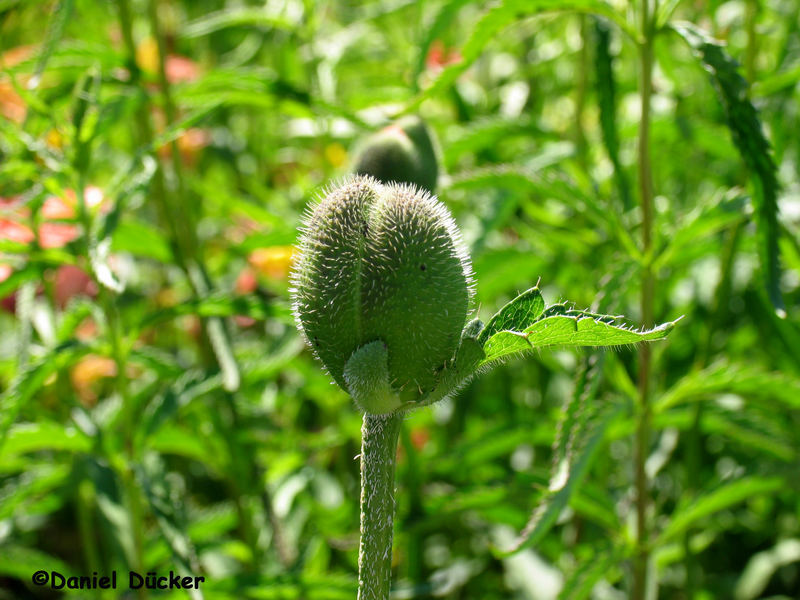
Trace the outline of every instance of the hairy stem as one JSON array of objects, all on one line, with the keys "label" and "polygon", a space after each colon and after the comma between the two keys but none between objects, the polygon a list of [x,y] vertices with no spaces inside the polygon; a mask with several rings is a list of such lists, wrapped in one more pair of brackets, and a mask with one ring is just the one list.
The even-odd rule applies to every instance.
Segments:
[{"label": "hairy stem", "polygon": [[402,414],[377,415],[364,414],[362,429],[361,472],[361,536],[359,552],[359,583],[358,600],[388,600],[391,580],[394,497],[394,480],[398,437],[402,421]]},{"label": "hairy stem", "polygon": [[[639,51],[641,86],[640,96],[641,104],[641,118],[638,145],[638,163],[640,196],[642,212],[642,252],[644,259],[641,284],[641,310],[643,328],[653,327],[654,276],[651,264],[653,217],[653,189],[650,152],[650,106],[652,91],[653,37],[654,33],[649,8],[649,0],[643,0],[641,4],[641,20],[642,40]],[[639,402],[634,455],[635,465],[634,469],[636,498],[636,522],[637,526],[634,562],[632,600],[643,600],[646,594],[649,547],[647,515],[649,500],[648,482],[645,467],[650,442],[652,414],[649,385],[651,368],[651,350],[648,344],[641,346],[638,379]]]}]

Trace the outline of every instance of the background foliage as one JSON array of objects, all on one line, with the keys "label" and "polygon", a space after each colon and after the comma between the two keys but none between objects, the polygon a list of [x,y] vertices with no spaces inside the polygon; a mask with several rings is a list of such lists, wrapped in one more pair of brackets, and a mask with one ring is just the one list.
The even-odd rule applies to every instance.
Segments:
[{"label": "background foliage", "polygon": [[[403,111],[419,111],[439,137],[444,172],[438,194],[453,212],[469,244],[478,281],[476,315],[484,318],[539,279],[548,304],[570,298],[580,307],[626,315],[641,325],[640,287],[643,268],[655,279],[651,318],[660,323],[685,315],[667,341],[654,344],[646,463],[650,590],[668,598],[800,598],[800,509],[797,472],[800,437],[800,224],[799,5],[791,0],[663,1],[652,7],[651,30],[638,28],[641,7],[595,0],[472,3],[461,0],[364,3],[290,0],[265,3],[158,0],[28,2],[0,0],[0,438],[0,598],[53,597],[29,582],[38,568],[79,575],[114,570],[203,573],[207,598],[353,598],[357,581],[359,414],[303,347],[289,313],[287,275],[300,214],[329,181],[346,173],[353,142]],[[632,557],[643,548],[635,533],[634,432],[642,419],[635,348],[609,352],[552,350],[511,361],[468,386],[455,400],[416,412],[404,424],[399,452],[394,587],[398,598],[625,598],[631,589]],[[650,140],[654,201],[651,249],[641,249],[639,59],[646,37],[655,43]],[[69,597],[117,597],[101,592],[72,592]]]}]

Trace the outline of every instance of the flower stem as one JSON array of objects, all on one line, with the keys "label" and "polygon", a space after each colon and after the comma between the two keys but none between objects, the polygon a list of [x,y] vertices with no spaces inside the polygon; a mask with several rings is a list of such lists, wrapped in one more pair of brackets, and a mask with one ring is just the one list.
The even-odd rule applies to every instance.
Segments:
[{"label": "flower stem", "polygon": [[394,500],[394,482],[398,436],[402,421],[402,414],[378,415],[364,414],[362,429],[361,472],[361,538],[359,552],[359,585],[358,600],[388,600],[391,576]]},{"label": "flower stem", "polygon": [[[653,312],[655,279],[651,263],[653,220],[653,188],[650,151],[650,106],[652,90],[653,44],[654,30],[649,8],[650,0],[643,0],[641,4],[641,26],[642,40],[639,51],[641,84],[640,96],[641,104],[641,118],[638,145],[638,163],[640,194],[642,213],[642,252],[645,262],[642,269],[641,298],[642,326],[646,328],[652,327],[654,317]],[[636,499],[636,535],[633,574],[632,600],[642,600],[646,597],[649,554],[649,537],[647,517],[649,501],[648,481],[645,466],[650,444],[652,413],[650,398],[651,350],[649,345],[644,344],[640,352],[638,381],[639,401],[634,456],[634,464]]]}]

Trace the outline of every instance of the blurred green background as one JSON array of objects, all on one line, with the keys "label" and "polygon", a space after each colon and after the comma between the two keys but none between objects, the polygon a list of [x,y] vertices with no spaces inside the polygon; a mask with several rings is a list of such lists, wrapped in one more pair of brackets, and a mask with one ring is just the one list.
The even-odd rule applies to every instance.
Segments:
[{"label": "blurred green background", "polygon": [[[548,303],[568,300],[643,324],[640,300],[643,268],[654,274],[653,319],[660,323],[685,315],[667,341],[654,343],[650,395],[653,430],[646,448],[651,593],[664,598],[800,598],[800,243],[800,5],[792,0],[662,1],[650,6],[652,31],[639,28],[642,6],[620,2],[315,1],[94,0],[0,1],[0,599],[61,597],[30,582],[37,569],[76,575],[173,570],[206,576],[197,598],[354,598],[357,580],[360,415],[304,347],[291,317],[287,279],[300,216],[330,182],[347,174],[355,143],[405,111],[421,114],[439,139],[439,196],[452,211],[470,249],[478,282],[474,314],[483,318],[538,280]],[[637,384],[637,347],[604,352],[548,350],[509,362],[476,380],[451,401],[411,414],[404,424],[398,456],[393,588],[396,598],[628,598],[636,549],[634,432],[642,416]],[[642,252],[640,117],[642,35],[655,41],[650,140],[653,193],[652,248]],[[66,591],[73,598],[188,597],[188,592]],[[686,20],[726,44],[689,47],[672,24]],[[780,272],[771,271],[766,257],[780,256]],[[523,533],[518,552],[504,554]]]}]

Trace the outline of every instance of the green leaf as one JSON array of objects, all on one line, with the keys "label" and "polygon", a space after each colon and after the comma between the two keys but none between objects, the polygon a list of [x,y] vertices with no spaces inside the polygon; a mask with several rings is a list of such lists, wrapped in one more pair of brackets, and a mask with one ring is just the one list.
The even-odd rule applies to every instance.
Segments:
[{"label": "green leaf", "polygon": [[675,512],[671,521],[654,542],[654,547],[660,546],[685,531],[695,523],[721,511],[754,497],[770,494],[784,488],[786,483],[782,478],[778,477],[765,478],[756,476],[749,476],[718,487],[713,491],[699,498],[689,506],[678,507]]},{"label": "green leaf", "polygon": [[136,471],[137,477],[163,538],[169,546],[176,562],[180,568],[192,575],[197,572],[198,568],[195,548],[186,532],[188,522],[186,514],[185,489],[182,479],[177,473],[168,473],[161,457],[154,453],[149,453]]},{"label": "green leaf", "polygon": [[722,362],[705,369],[685,376],[657,400],[654,406],[654,413],[663,412],[676,405],[713,394],[734,393],[747,397],[761,397],[771,402],[778,401],[793,409],[800,408],[800,381],[795,377],[776,372],[769,372],[752,366]]},{"label": "green leaf", "polygon": [[58,343],[64,343],[71,339],[80,325],[90,316],[94,316],[97,323],[101,323],[103,320],[102,313],[98,314],[99,310],[96,304],[85,298],[78,297],[71,300],[64,311],[60,316],[56,333],[56,339]]},{"label": "green leaf", "polygon": [[0,298],[4,298],[13,293],[21,286],[26,283],[34,281],[38,281],[41,277],[41,272],[37,265],[29,263],[23,268],[14,270],[4,281],[0,282]]},{"label": "green leaf", "polygon": [[721,231],[735,225],[743,220],[745,198],[735,190],[731,190],[727,193],[713,197],[706,201],[700,200],[693,210],[681,218],[674,230],[667,234],[668,242],[662,251],[658,254],[653,263],[653,269],[657,270],[667,266],[674,267],[695,261],[698,257],[698,253],[703,251],[702,241],[716,235]]},{"label": "green leaf", "polygon": [[617,239],[631,257],[639,258],[641,254],[637,245],[615,211],[609,211],[607,203],[599,201],[595,193],[586,192],[568,180],[563,174],[540,170],[564,158],[566,146],[558,145],[547,155],[537,157],[536,163],[521,167],[510,165],[501,165],[479,169],[453,178],[449,187],[455,189],[467,189],[484,187],[516,191],[529,197],[534,194],[537,198],[545,198],[557,200],[574,212],[591,221],[606,230],[609,236]]},{"label": "green leaf", "polygon": [[612,346],[664,339],[677,321],[666,323],[647,331],[636,331],[608,322],[606,317],[597,318],[590,316],[557,315],[538,320],[523,332],[501,331],[490,337],[484,345],[486,356],[481,365],[487,364],[505,356],[542,347],[555,345],[564,346]]},{"label": "green leaf", "polygon": [[222,10],[208,14],[183,26],[179,35],[184,38],[192,38],[204,36],[226,28],[246,26],[267,29],[291,29],[294,25],[290,20],[280,14],[273,14],[266,9],[271,5],[267,4],[260,8],[252,7]]},{"label": "green leaf", "polygon": [[568,466],[573,462],[573,455],[578,441],[582,438],[590,416],[595,413],[594,402],[599,390],[599,385],[602,378],[602,369],[604,361],[604,355],[598,351],[587,356],[583,356],[577,374],[573,393],[565,398],[552,449],[551,473],[550,477],[551,485],[560,477],[568,473]]},{"label": "green leaf", "polygon": [[73,0],[62,0],[55,9],[48,25],[47,31],[44,42],[38,56],[33,78],[28,85],[29,89],[33,89],[37,87],[42,75],[46,68],[49,60],[57,46],[63,36],[66,24],[70,17],[74,4]]},{"label": "green leaf", "polygon": [[502,30],[523,18],[547,12],[575,12],[596,14],[612,20],[635,39],[638,35],[630,29],[624,17],[616,12],[610,4],[597,0],[508,0],[489,9],[472,29],[472,34],[460,50],[461,60],[443,69],[429,87],[412,99],[410,103],[404,108],[403,113],[414,112],[425,99],[440,96],[455,83],[457,79],[481,54],[486,46],[499,35]]},{"label": "green leaf", "polygon": [[545,308],[544,300],[537,285],[519,295],[500,309],[489,321],[477,337],[478,342],[483,345],[491,336],[500,331],[506,330],[511,331],[522,331],[540,317]]},{"label": "green leaf", "polygon": [[89,347],[74,341],[68,341],[57,346],[44,355],[34,360],[19,373],[12,384],[0,397],[0,442],[1,450],[7,437],[8,429],[15,420],[20,411],[34,395],[45,383],[52,374],[64,369],[89,351]]},{"label": "green leaf", "polygon": [[[517,118],[499,117],[484,118],[465,124],[464,128],[457,137],[448,140],[446,147],[442,148],[443,162],[446,167],[451,169],[457,165],[459,159],[463,156],[469,156],[480,151],[515,137],[523,138],[537,136],[546,140],[559,141],[558,137],[552,133],[542,131],[534,121],[524,114]],[[562,159],[566,154],[565,149],[568,145],[571,154],[572,144],[558,146]]]},{"label": "green leaf", "polygon": [[240,296],[233,296],[221,293],[216,293],[205,298],[199,299],[189,299],[167,308],[161,309],[144,317],[141,322],[140,328],[145,329],[185,315],[193,314],[203,318],[228,317],[237,315],[246,316],[258,320],[279,316],[289,319],[290,311],[287,306],[277,307],[272,304],[268,304],[262,297],[253,294]]},{"label": "green leaf", "polygon": [[173,260],[172,251],[168,242],[159,230],[143,221],[130,219],[122,221],[114,230],[111,248],[114,252],[128,252],[132,255],[150,259],[167,264]]},{"label": "green leaf", "polygon": [[8,480],[0,490],[0,519],[5,520],[26,515],[31,516],[35,514],[48,513],[60,506],[66,483],[70,475],[70,469],[68,465],[46,463],[37,465],[14,478]]},{"label": "green leaf", "polygon": [[594,19],[595,63],[595,85],[600,113],[600,123],[603,143],[609,158],[614,168],[614,179],[624,210],[632,208],[632,202],[629,184],[619,156],[619,140],[617,131],[616,112],[616,86],[613,69],[613,59],[610,52],[611,38],[610,28],[601,19]]},{"label": "green leaf", "polygon": [[28,547],[20,546],[8,542],[0,546],[0,575],[12,577],[29,583],[32,574],[40,570],[51,571],[57,571],[66,577],[74,575],[72,569],[60,559],[40,551]]},{"label": "green leaf", "polygon": [[543,538],[555,523],[562,510],[566,507],[573,493],[585,477],[604,438],[606,430],[611,423],[620,413],[620,407],[604,415],[592,428],[586,437],[586,441],[574,463],[570,466],[567,477],[556,482],[551,482],[551,486],[538,507],[534,510],[528,523],[510,548],[503,550],[496,549],[494,553],[501,557],[505,557],[515,553],[527,547],[534,545]]},{"label": "green leaf", "polygon": [[767,293],[775,309],[782,316],[786,313],[780,289],[780,265],[778,241],[780,233],[777,217],[778,212],[777,195],[779,188],[777,169],[772,157],[770,144],[765,136],[755,108],[750,100],[747,81],[738,73],[738,63],[725,51],[724,46],[691,23],[673,24],[674,29],[687,42],[710,75],[725,112],[727,124],[737,148],[753,179],[754,195],[753,200],[758,237],[758,248]]},{"label": "green leaf", "polygon": [[794,538],[781,540],[773,547],[753,555],[750,559],[736,584],[734,595],[736,600],[752,600],[761,597],[773,575],[784,566],[800,561],[800,540]]},{"label": "green leaf", "polygon": [[590,598],[596,584],[602,579],[608,576],[609,571],[625,558],[624,548],[609,545],[601,550],[596,552],[593,560],[582,562],[569,576],[559,594],[558,600],[583,600]]},{"label": "green leaf", "polygon": [[41,421],[36,423],[16,424],[10,428],[6,441],[0,452],[0,460],[4,460],[13,455],[48,450],[53,450],[75,452],[87,452],[91,446],[91,441],[79,430],[72,427],[65,427],[58,423]]}]

